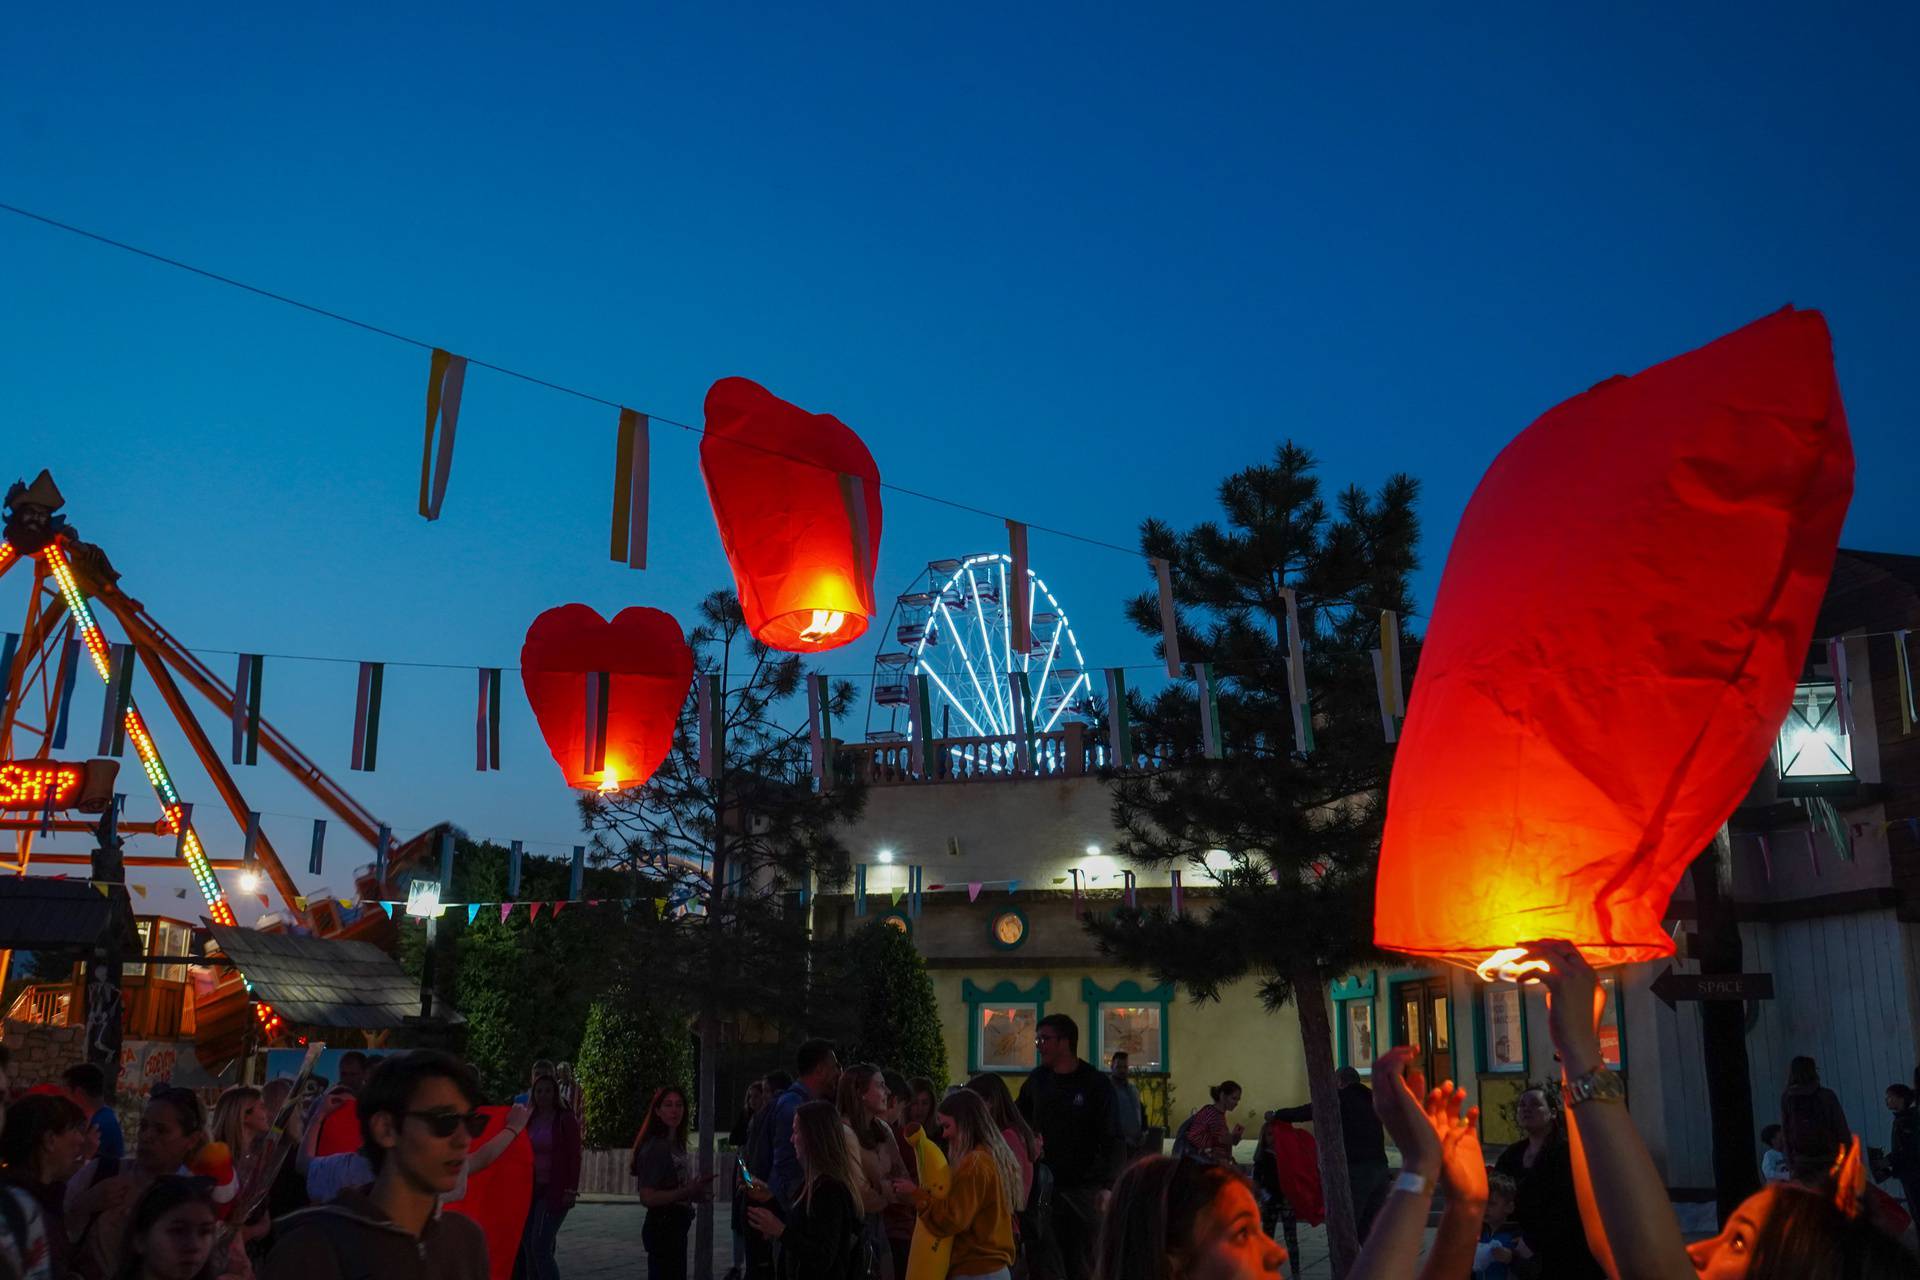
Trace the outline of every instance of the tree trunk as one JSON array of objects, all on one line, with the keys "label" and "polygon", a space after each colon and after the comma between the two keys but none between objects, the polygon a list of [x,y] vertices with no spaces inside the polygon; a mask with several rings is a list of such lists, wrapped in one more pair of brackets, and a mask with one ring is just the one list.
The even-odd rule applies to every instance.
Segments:
[{"label": "tree trunk", "polygon": [[[699,1135],[698,1168],[700,1177],[711,1177],[715,1170],[717,1070],[718,1049],[717,1016],[709,1009],[703,1013],[700,1023],[700,1054],[697,1108]],[[711,1280],[713,1273],[714,1221],[712,1204],[703,1207],[696,1220],[694,1247],[694,1280]]]},{"label": "tree trunk", "polygon": [[1334,1280],[1342,1280],[1352,1268],[1358,1253],[1357,1229],[1341,1120],[1341,1110],[1333,1059],[1333,1035],[1324,976],[1314,966],[1304,966],[1291,976],[1305,1059],[1327,1223],[1327,1236]]},{"label": "tree trunk", "polygon": [[[1753,1145],[1754,1112],[1746,1036],[1746,1005],[1737,1001],[1703,1001],[1699,1003],[1712,1139],[1712,1164],[1721,1223],[1729,1221],[1735,1208],[1761,1186]],[[1690,880],[1697,911],[1695,955],[1703,974],[1739,974],[1743,965],[1743,945],[1730,892],[1730,840],[1724,825],[1711,846],[1690,866]]]}]

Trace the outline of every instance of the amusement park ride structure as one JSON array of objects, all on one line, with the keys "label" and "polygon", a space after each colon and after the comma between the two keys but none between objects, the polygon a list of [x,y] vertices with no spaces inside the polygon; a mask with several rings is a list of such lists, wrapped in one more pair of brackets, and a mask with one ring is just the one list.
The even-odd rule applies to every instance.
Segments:
[{"label": "amusement park ride structure", "polygon": [[[234,691],[119,587],[119,576],[101,548],[82,541],[58,512],[64,501],[49,473],[43,470],[31,485],[15,484],[7,495],[0,576],[30,565],[33,580],[17,647],[0,666],[5,701],[0,704],[0,759],[17,764],[49,761],[65,735],[65,709],[84,662],[109,685],[120,677],[98,609],[111,616],[127,636],[120,661],[137,660],[240,831],[249,830],[249,804],[229,768],[193,713],[180,681],[190,685],[224,717],[234,716]],[[318,922],[266,835],[255,826],[252,849],[240,858],[214,859],[194,822],[210,810],[184,804],[139,703],[128,695],[119,724],[159,802],[160,818],[150,822],[117,822],[118,833],[174,836],[177,856],[127,856],[124,867],[187,868],[215,924],[237,923],[218,872],[259,870],[269,880],[292,918]],[[389,857],[373,859],[391,877],[395,852],[386,828],[284,735],[262,720],[259,726],[259,745],[333,814],[372,846],[387,838]],[[89,854],[34,853],[35,837],[56,832],[95,832],[98,823],[55,816],[66,800],[49,789],[40,812],[0,811],[0,829],[13,835],[16,858],[6,869],[25,876],[31,864],[90,864]],[[254,1013],[266,1040],[282,1029],[277,1015],[257,1002]],[[117,810],[117,801],[108,796],[100,807]]]}]

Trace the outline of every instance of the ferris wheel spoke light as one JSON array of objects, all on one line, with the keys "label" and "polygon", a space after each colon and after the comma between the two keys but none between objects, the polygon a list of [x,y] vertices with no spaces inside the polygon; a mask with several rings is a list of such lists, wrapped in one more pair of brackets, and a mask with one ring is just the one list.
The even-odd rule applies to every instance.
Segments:
[{"label": "ferris wheel spoke light", "polygon": [[974,729],[977,735],[983,737],[993,736],[989,731],[983,728],[966,709],[963,703],[929,666],[922,661],[919,669],[921,673],[931,680],[945,695],[949,702]]},{"label": "ferris wheel spoke light", "polygon": [[1043,733],[1050,732],[1068,707],[1072,705],[1073,695],[1088,678],[1083,671],[1068,689],[1066,694],[1062,698],[1058,707],[1042,730]]},{"label": "ferris wheel spoke light", "polygon": [[981,604],[981,593],[970,562],[966,570],[975,605],[973,611],[978,625],[988,672],[987,686],[992,690],[996,724],[1006,725],[1002,732],[1011,731],[1011,711],[1001,694],[999,673],[994,662],[991,641],[986,629],[985,611]]},{"label": "ferris wheel spoke light", "polygon": [[[978,721],[968,717],[982,737],[1000,731],[995,711],[995,703],[982,686],[970,654],[961,638],[961,629],[952,625],[954,645],[959,661],[965,666],[975,692],[979,698],[981,712],[994,726],[992,730],[981,728]],[[960,701],[949,690],[948,698],[958,706]],[[952,614],[947,613],[950,624],[952,624]],[[939,607],[945,612],[945,604]]]}]

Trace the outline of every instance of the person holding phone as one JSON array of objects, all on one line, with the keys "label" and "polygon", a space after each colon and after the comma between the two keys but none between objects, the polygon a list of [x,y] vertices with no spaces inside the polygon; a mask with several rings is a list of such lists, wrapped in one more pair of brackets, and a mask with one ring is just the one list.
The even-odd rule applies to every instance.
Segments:
[{"label": "person holding phone", "polygon": [[711,1175],[695,1178],[689,1148],[689,1108],[684,1090],[668,1085],[654,1091],[633,1148],[632,1171],[638,1183],[638,1197],[647,1211],[641,1239],[648,1258],[648,1280],[687,1280],[688,1237],[699,1203],[710,1199]]}]

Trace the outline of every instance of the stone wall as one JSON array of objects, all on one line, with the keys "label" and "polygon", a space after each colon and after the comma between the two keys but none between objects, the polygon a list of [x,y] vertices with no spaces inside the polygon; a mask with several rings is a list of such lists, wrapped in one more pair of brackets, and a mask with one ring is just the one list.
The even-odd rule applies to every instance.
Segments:
[{"label": "stone wall", "polygon": [[0,1038],[11,1055],[10,1076],[16,1088],[57,1081],[68,1067],[84,1059],[85,1026],[61,1026],[6,1020],[0,1027]]}]

